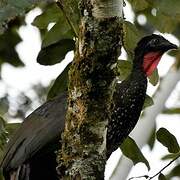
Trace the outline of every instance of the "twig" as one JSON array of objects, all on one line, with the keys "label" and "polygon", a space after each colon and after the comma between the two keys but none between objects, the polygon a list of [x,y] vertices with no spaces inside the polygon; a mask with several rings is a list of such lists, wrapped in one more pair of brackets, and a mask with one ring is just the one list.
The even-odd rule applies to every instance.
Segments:
[{"label": "twig", "polygon": [[150,180],[157,176],[158,175],[169,166],[176,160],[180,157],[180,155],[179,155],[172,160],[165,166],[157,173],[154,175],[150,177],[149,176],[149,180]]},{"label": "twig", "polygon": [[152,176],[145,175],[134,177],[129,178],[128,180],[136,179],[141,178],[145,178],[149,180],[153,180],[152,179],[160,174],[161,174],[161,172],[167,168],[169,166],[176,160],[180,157],[180,154],[172,160],[158,172],[154,175]]},{"label": "twig", "polygon": [[78,33],[77,33],[76,29],[73,24],[70,20],[66,13],[64,9],[64,7],[61,1],[60,0],[56,2],[57,6],[61,9],[68,23],[72,29],[76,37],[78,37]]}]

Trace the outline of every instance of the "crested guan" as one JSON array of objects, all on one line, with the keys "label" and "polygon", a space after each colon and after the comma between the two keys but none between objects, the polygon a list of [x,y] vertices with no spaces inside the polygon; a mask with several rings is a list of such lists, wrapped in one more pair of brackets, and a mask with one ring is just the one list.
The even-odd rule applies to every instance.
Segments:
[{"label": "crested guan", "polygon": [[[64,93],[40,106],[40,107],[29,115],[24,121],[21,126],[9,141],[1,165],[6,180],[12,179],[23,180],[54,180],[58,179],[56,172],[56,154],[54,153],[60,146],[60,135],[64,128],[65,119],[66,93]],[[147,76],[151,75],[154,70],[157,66],[163,53],[170,49],[175,49],[178,47],[171,43],[159,35],[152,34],[141,39],[135,49],[135,58],[134,58],[132,71],[128,78],[121,83],[117,83],[113,97],[112,114],[108,124],[107,139],[107,157],[109,157],[112,152],[118,148],[118,147],[128,135],[136,125],[144,103],[147,85]]]},{"label": "crested guan", "polygon": [[113,95],[113,103],[114,101],[113,108],[111,118],[108,125],[107,134],[107,157],[109,157],[113,151],[117,149],[118,147],[134,128],[139,118],[145,100],[147,85],[147,76],[150,76],[156,68],[163,54],[167,51],[171,49],[177,49],[177,46],[171,43],[160,35],[152,34],[141,39],[138,43],[135,49],[134,54],[133,67],[131,72],[128,78],[121,83],[116,83],[115,91]]}]

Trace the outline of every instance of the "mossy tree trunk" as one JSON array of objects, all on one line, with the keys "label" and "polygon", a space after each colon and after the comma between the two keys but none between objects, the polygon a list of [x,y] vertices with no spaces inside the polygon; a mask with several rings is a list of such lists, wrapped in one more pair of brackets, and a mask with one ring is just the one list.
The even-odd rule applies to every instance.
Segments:
[{"label": "mossy tree trunk", "polygon": [[62,149],[58,157],[59,163],[58,170],[62,177],[62,179],[104,179],[104,172],[106,160],[106,127],[111,113],[110,111],[111,99],[113,91],[113,83],[115,78],[115,74],[113,70],[113,67],[117,60],[120,53],[121,45],[122,27],[121,23],[122,1],[120,0],[80,0],[79,7],[81,18],[79,29],[78,41],[76,47],[74,60],[69,73],[69,83],[68,106],[65,129],[62,139],[63,142]]}]

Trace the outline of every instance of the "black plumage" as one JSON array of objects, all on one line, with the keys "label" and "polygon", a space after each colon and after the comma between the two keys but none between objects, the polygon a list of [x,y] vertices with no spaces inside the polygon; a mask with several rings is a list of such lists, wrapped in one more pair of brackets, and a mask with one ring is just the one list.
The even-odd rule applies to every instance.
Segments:
[{"label": "black plumage", "polygon": [[118,147],[132,130],[135,126],[140,115],[145,98],[146,94],[147,83],[147,79],[143,72],[139,70],[140,71],[133,71],[126,81],[124,81],[116,86],[117,91],[114,94],[113,98],[115,102],[114,104],[113,111],[110,121],[108,125],[107,134],[107,156],[109,157],[113,151],[117,149]]},{"label": "black plumage", "polygon": [[[58,179],[56,172],[56,156],[54,152],[60,148],[60,141],[59,143],[60,136],[64,129],[66,107],[66,93],[64,93],[54,99],[47,102],[40,107],[27,117],[15,134],[8,143],[8,145],[1,164],[1,168],[3,168],[4,175],[6,180],[14,179],[19,180],[23,179],[24,180],[54,180]],[[139,42],[135,50],[135,56],[132,72],[128,78],[121,83],[116,83],[116,90],[113,95],[112,116],[108,124],[107,139],[107,157],[119,146],[132,130],[136,124],[142,109],[143,104],[145,99],[145,95],[147,86],[147,74],[149,74],[157,64],[156,60],[166,51],[173,48],[178,48],[162,37],[163,36],[152,35],[144,38]],[[147,61],[149,57],[151,61]],[[154,66],[153,62],[156,62]],[[147,54],[152,52],[152,54]]]},{"label": "black plumage", "polygon": [[52,180],[58,180],[56,172],[56,165],[57,167],[55,150],[61,147],[59,141],[61,132],[64,130],[65,118],[66,96],[65,92],[54,99],[50,100],[41,106],[28,116],[24,121],[21,126],[10,140],[6,149],[1,165],[3,169],[3,173],[5,177],[5,180],[9,180],[11,175],[11,179],[24,180]]},{"label": "black plumage", "polygon": [[134,56],[132,72],[130,74],[128,78],[121,83],[117,83],[113,97],[114,104],[112,109],[112,113],[111,117],[109,121],[107,132],[107,157],[109,157],[113,151],[117,149],[118,147],[124,140],[134,128],[138,120],[145,100],[147,85],[147,76],[150,75],[157,66],[163,53],[170,49],[175,49],[178,47],[171,43],[161,36],[153,34],[141,39],[135,49],[135,56]]}]

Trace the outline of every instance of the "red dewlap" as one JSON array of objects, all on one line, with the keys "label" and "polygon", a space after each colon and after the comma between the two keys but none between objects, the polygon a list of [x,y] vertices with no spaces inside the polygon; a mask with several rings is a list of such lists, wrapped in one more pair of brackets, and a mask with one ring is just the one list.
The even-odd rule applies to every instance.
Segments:
[{"label": "red dewlap", "polygon": [[145,54],[143,64],[144,73],[145,72],[147,76],[150,76],[153,72],[157,66],[162,56],[162,53],[160,52],[152,52]]}]

